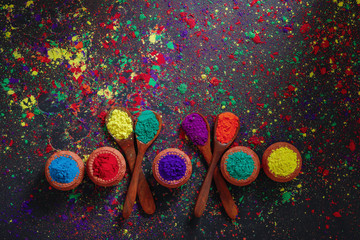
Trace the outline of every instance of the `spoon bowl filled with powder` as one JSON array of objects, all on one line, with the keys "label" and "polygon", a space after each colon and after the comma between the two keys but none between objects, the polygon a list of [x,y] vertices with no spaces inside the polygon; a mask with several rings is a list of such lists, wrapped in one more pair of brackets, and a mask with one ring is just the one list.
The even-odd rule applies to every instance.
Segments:
[{"label": "spoon bowl filled with powder", "polygon": [[66,191],[71,190],[75,188],[80,184],[83,179],[84,175],[84,164],[80,157],[76,154],[72,152],[68,151],[60,151],[53,154],[47,161],[45,167],[45,175],[47,180],[51,186],[59,190]]},{"label": "spoon bowl filled with powder", "polygon": [[260,169],[260,162],[258,157],[256,153],[249,148],[241,146],[237,146],[232,148],[225,152],[221,160],[221,171],[225,179],[232,184],[238,186],[244,186],[248,185],[254,181],[258,176]]},{"label": "spoon bowl filled with powder", "polygon": [[124,176],[126,169],[126,165],[125,160],[122,154],[117,150],[113,148],[109,147],[101,147],[92,152],[87,162],[86,170],[89,177],[95,184],[100,186],[107,187],[117,185],[121,181]]},{"label": "spoon bowl filled with powder", "polygon": [[113,107],[108,113],[105,119],[106,126],[111,136],[116,140],[121,140],[125,141],[128,139],[132,138],[133,141],[133,121],[132,116],[129,111],[125,108],[119,107]]},{"label": "spoon bowl filled with powder", "polygon": [[189,157],[182,151],[178,149],[174,148],[170,148],[165,150],[164,150],[157,155],[154,160],[152,167],[154,178],[162,185],[169,188],[175,188],[181,186],[186,183],[189,179],[191,175],[192,171],[192,165]]},{"label": "spoon bowl filled with powder", "polygon": [[302,165],[302,159],[300,153],[296,147],[288,143],[284,142],[279,142],[273,144],[266,149],[263,155],[262,160],[263,168],[266,175],[271,179],[277,182],[287,182],[292,180],[297,177],[300,172]]}]

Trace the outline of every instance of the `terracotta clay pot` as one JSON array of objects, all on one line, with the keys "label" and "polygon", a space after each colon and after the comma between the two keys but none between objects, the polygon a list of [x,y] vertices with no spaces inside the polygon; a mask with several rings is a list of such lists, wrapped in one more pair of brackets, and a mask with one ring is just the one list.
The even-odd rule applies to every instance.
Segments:
[{"label": "terracotta clay pot", "polygon": [[[225,152],[221,160],[220,166],[221,170],[222,173],[225,179],[230,183],[237,186],[244,186],[248,185],[254,181],[258,176],[260,169],[260,162],[258,156],[254,151],[247,147],[241,146],[238,146],[231,148]],[[232,177],[229,173],[226,167],[226,162],[228,158],[228,156],[236,152],[243,152],[251,156],[254,162],[254,169],[252,173],[247,179],[243,180],[238,180]]]},{"label": "terracotta clay pot", "polygon": [[[109,147],[101,147],[92,152],[88,159],[86,167],[87,173],[89,177],[95,184],[100,186],[107,187],[116,185],[123,179],[126,169],[126,163],[124,158],[122,154],[117,150],[113,148]],[[101,154],[108,154],[106,153],[112,154],[117,160],[119,168],[117,173],[116,176],[111,179],[105,180],[101,178],[94,175],[94,173],[93,168],[95,159]]]},{"label": "terracotta clay pot", "polygon": [[[158,154],[155,158],[153,162],[152,169],[154,178],[162,185],[169,188],[176,188],[186,183],[189,179],[191,175],[192,171],[192,166],[190,158],[182,151],[178,149],[174,148],[169,148],[165,150],[164,150]],[[164,157],[168,155],[176,155],[183,159],[186,165],[186,170],[184,175],[181,179],[177,180],[171,180],[173,181],[166,180],[160,175],[159,168],[159,161]]]},{"label": "terracotta clay pot", "polygon": [[[47,180],[51,186],[59,190],[66,191],[71,190],[75,188],[80,184],[83,179],[85,170],[84,169],[84,164],[80,157],[76,154],[72,152],[68,151],[61,151],[54,153],[47,161],[45,167],[45,175]],[[57,158],[62,156],[73,159],[76,162],[79,169],[79,174],[74,178],[72,182],[68,183],[61,183],[57,182],[52,179],[50,174],[49,167],[52,161]]]},{"label": "terracotta clay pot", "polygon": [[[300,153],[296,147],[288,143],[284,142],[278,142],[269,146],[265,151],[262,157],[262,166],[266,175],[271,179],[274,181],[279,182],[287,182],[293,180],[300,172],[302,165],[302,159]],[[278,176],[271,172],[268,165],[268,159],[271,153],[276,149],[281,148],[281,147],[285,147],[290,149],[296,153],[298,162],[297,166],[294,172],[291,174],[287,176]]]}]

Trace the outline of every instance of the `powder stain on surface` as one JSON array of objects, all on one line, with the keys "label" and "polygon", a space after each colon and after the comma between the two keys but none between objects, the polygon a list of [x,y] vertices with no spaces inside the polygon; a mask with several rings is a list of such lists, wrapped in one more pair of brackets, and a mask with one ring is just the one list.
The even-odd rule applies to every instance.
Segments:
[{"label": "powder stain on surface", "polygon": [[119,170],[119,167],[118,162],[116,158],[113,154],[107,153],[102,153],[104,154],[100,154],[95,158],[93,166],[94,176],[98,177],[104,180],[110,180],[114,178],[117,174]]},{"label": "powder stain on surface", "polygon": [[254,162],[251,155],[248,154],[241,151],[237,152],[235,152],[229,155],[228,158],[225,163],[226,165],[226,170],[229,172],[230,176],[238,180],[245,180],[251,176],[253,172],[255,167]]},{"label": "powder stain on surface", "polygon": [[237,128],[239,125],[239,118],[235,115],[233,113],[227,112],[219,115],[218,119],[218,123],[216,131],[216,139],[220,142],[224,144],[228,143],[234,136],[236,133]]},{"label": "powder stain on surface", "polygon": [[288,176],[294,172],[298,165],[298,162],[297,155],[294,151],[290,149],[285,147],[281,147],[272,151],[268,158],[268,164],[270,172],[271,172],[277,176],[281,176],[283,177]]},{"label": "powder stain on surface", "polygon": [[142,112],[138,118],[135,130],[136,135],[138,140],[145,144],[152,140],[155,136],[159,128],[159,122],[153,112],[149,110],[147,110]]},{"label": "powder stain on surface", "polygon": [[282,203],[289,202],[292,196],[292,193],[290,192],[284,192],[282,195]]},{"label": "powder stain on surface", "polygon": [[27,109],[31,109],[36,103],[36,100],[34,96],[32,95],[29,97],[24,99],[20,102],[20,106],[21,106],[23,110]]},{"label": "powder stain on surface", "polygon": [[62,156],[60,156],[52,161],[49,167],[49,169],[50,175],[53,181],[61,183],[69,183],[73,181],[75,177],[79,175],[80,171],[76,161],[70,158]]},{"label": "powder stain on surface", "polygon": [[178,91],[182,94],[185,94],[187,90],[187,85],[183,83],[178,87]]},{"label": "powder stain on surface", "polygon": [[110,133],[117,139],[125,139],[131,134],[133,130],[133,126],[132,121],[128,114],[126,112],[116,109],[114,109],[111,113],[111,115],[108,122],[107,123],[107,128]]}]

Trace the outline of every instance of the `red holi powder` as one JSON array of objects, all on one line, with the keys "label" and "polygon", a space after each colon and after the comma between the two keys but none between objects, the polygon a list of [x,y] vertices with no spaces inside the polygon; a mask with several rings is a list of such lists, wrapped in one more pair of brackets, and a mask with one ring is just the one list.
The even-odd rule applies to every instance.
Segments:
[{"label": "red holi powder", "polygon": [[249,144],[253,144],[255,147],[261,144],[265,141],[264,137],[261,137],[253,136],[249,138],[248,142]]},{"label": "red holi powder", "polygon": [[100,154],[95,158],[93,166],[94,176],[98,177],[104,180],[110,180],[114,178],[117,175],[119,168],[118,162],[116,158],[113,154],[107,153],[102,153],[104,154]]},{"label": "red holi powder", "polygon": [[349,149],[353,152],[354,150],[355,152],[356,146],[353,140],[350,140],[349,147],[348,145]]}]

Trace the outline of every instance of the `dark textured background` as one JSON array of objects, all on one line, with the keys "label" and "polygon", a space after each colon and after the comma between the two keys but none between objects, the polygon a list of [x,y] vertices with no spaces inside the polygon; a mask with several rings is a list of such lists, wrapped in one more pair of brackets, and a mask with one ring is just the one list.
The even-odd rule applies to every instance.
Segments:
[{"label": "dark textured background", "polygon": [[[214,0],[192,1],[113,0],[109,1],[0,1],[1,40],[0,97],[1,136],[0,159],[0,239],[7,239],[120,239],[221,239],[354,239],[359,232],[359,122],[360,71],[359,48],[360,2],[335,0],[223,1]],[[62,192],[50,188],[44,176],[44,168],[47,158],[57,150],[72,150],[85,160],[92,151],[101,146],[117,147],[107,132],[103,122],[106,111],[113,105],[125,106],[136,116],[142,109],[151,109],[162,113],[164,124],[161,134],[146,154],[143,169],[154,193],[157,209],[154,215],[148,217],[137,203],[130,219],[125,220],[120,216],[130,178],[129,171],[118,186],[111,188],[95,187],[87,176],[79,187],[72,191]],[[206,173],[205,163],[196,147],[187,141],[178,126],[182,118],[194,111],[204,114],[212,125],[216,115],[224,111],[231,111],[241,118],[241,129],[234,145],[248,146],[260,156],[271,143],[288,141],[298,148],[303,158],[302,173],[294,180],[287,183],[274,183],[262,171],[255,182],[245,187],[228,186],[239,209],[239,216],[233,222],[226,216],[215,188],[211,190],[207,207],[202,219],[194,219],[192,214],[198,192]],[[156,183],[151,173],[151,163],[158,151],[174,146],[184,151],[193,159],[193,174],[188,183],[179,189],[169,190]]]}]

